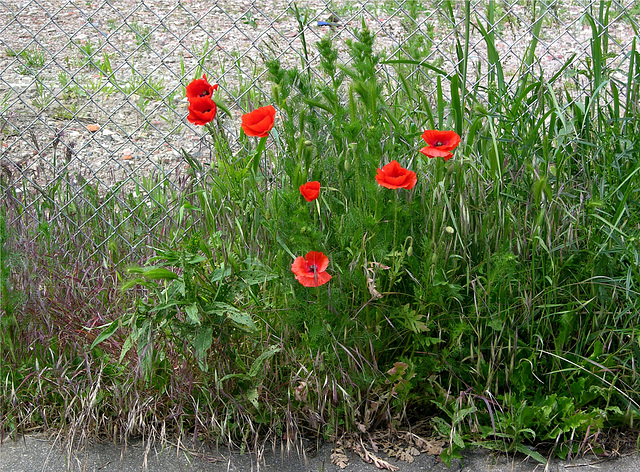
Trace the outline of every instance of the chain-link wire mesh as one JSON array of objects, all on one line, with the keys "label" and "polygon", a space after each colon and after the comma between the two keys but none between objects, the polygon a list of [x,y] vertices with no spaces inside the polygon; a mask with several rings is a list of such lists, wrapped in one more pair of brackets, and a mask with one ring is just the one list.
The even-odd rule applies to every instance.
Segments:
[{"label": "chain-link wire mesh", "polygon": [[[271,92],[264,65],[266,59],[277,59],[289,67],[296,66],[322,80],[316,69],[319,59],[314,44],[328,34],[338,47],[342,64],[350,62],[344,42],[366,25],[376,37],[376,47],[386,59],[407,58],[451,73],[462,67],[460,52],[465,55],[467,88],[474,89],[496,71],[496,55],[510,90],[518,84],[510,79],[526,72],[567,86],[575,100],[592,91],[593,79],[579,70],[591,57],[592,38],[599,38],[611,76],[625,72],[638,30],[640,7],[638,1],[475,1],[467,2],[400,0],[309,2],[298,4],[282,0],[261,1],[175,2],[0,0],[0,165],[4,208],[8,225],[35,225],[42,230],[53,222],[67,229],[70,239],[86,245],[85,257],[106,256],[113,245],[124,245],[133,254],[141,244],[154,244],[171,225],[188,172],[182,151],[205,162],[210,156],[201,131],[187,122],[184,86],[202,70],[220,86],[220,94],[238,122],[242,113],[265,103]],[[402,86],[393,68],[382,64],[379,71],[392,90]],[[239,127],[229,122],[226,131],[233,139]],[[434,81],[429,68],[412,69]],[[487,49],[487,33],[496,47]],[[534,34],[537,40],[534,52],[529,50]],[[112,209],[108,219],[104,216],[105,208]]]}]

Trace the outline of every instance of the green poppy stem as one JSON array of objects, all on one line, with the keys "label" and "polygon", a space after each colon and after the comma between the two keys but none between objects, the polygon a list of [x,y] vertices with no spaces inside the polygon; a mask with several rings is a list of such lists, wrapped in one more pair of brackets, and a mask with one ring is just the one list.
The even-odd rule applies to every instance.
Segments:
[{"label": "green poppy stem", "polygon": [[395,262],[397,242],[397,225],[398,217],[399,197],[399,193],[402,189],[396,189],[394,193],[395,193],[394,209],[394,222],[393,239],[393,243],[391,255],[392,265],[390,281],[389,288],[390,293],[395,282]]},{"label": "green poppy stem", "polygon": [[395,193],[394,214],[394,224],[393,245],[393,251],[395,254],[397,239],[397,225],[398,215],[399,195],[400,189],[396,189]]},{"label": "green poppy stem", "polygon": [[261,156],[265,148],[268,136],[266,137],[260,138],[256,151],[251,161],[251,167],[254,175],[256,175],[258,171]]},{"label": "green poppy stem", "polygon": [[443,180],[444,176],[445,162],[442,158],[437,158],[436,166],[436,170],[435,183],[437,184]]}]

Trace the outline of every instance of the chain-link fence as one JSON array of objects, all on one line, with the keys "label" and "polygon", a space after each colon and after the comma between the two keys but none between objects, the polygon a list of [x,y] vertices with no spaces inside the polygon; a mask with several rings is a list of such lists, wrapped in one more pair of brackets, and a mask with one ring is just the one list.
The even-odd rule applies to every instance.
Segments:
[{"label": "chain-link fence", "polygon": [[[202,68],[220,87],[220,93],[237,120],[247,109],[265,104],[271,91],[263,63],[274,58],[317,75],[318,53],[313,44],[329,34],[341,52],[339,60],[348,63],[345,41],[366,24],[376,37],[376,47],[386,59],[409,58],[451,73],[460,67],[460,45],[464,45],[469,89],[485,79],[494,67],[497,54],[506,79],[523,74],[523,65],[534,75],[564,83],[572,81],[576,100],[592,86],[586,75],[577,72],[591,54],[592,38],[599,37],[608,71],[625,70],[639,27],[640,2],[625,0],[593,1],[584,0],[494,1],[379,0],[294,2],[282,0],[205,2],[190,0],[178,2],[113,0],[105,1],[0,0],[0,172],[7,225],[45,225],[63,219],[71,238],[88,241],[90,255],[106,255],[109,241],[125,242],[133,253],[139,243],[154,243],[139,236],[161,233],[166,218],[172,218],[187,170],[182,150],[205,162],[209,155],[200,130],[187,123],[184,87]],[[121,215],[94,225],[107,201],[116,201]],[[394,88],[397,78],[390,66],[381,65],[380,73]],[[530,61],[523,60],[535,34],[536,46]],[[490,34],[495,48],[487,50],[486,33]],[[95,236],[96,228],[105,233],[102,241]],[[229,126],[227,131],[233,136],[239,126]],[[152,218],[145,209],[160,209]],[[416,68],[414,73],[426,73],[427,69]],[[124,234],[134,227],[136,235]]]}]

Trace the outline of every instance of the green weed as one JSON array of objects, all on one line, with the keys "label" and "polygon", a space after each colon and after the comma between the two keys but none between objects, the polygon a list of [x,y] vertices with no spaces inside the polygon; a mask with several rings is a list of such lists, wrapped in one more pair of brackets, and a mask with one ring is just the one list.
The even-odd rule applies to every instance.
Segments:
[{"label": "green weed", "polygon": [[26,48],[17,53],[11,50],[7,50],[6,52],[9,57],[14,56],[20,58],[20,64],[18,72],[23,75],[35,75],[44,65],[46,61],[46,57],[43,51],[38,48]]},{"label": "green weed", "polygon": [[150,47],[151,37],[151,27],[147,25],[144,25],[134,21],[129,24],[130,29],[134,33],[135,37],[135,41],[138,46],[148,48]]}]

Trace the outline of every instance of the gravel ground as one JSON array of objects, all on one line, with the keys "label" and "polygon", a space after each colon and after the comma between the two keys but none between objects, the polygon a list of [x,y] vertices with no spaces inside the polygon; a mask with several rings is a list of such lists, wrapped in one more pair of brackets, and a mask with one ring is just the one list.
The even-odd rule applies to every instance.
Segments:
[{"label": "gravel ground", "polygon": [[[18,192],[35,184],[44,188],[60,177],[79,187],[88,182],[103,192],[117,182],[135,182],[146,176],[179,178],[185,171],[181,148],[207,161],[211,158],[207,149],[202,147],[202,130],[187,123],[183,87],[193,78],[200,58],[211,79],[220,83],[220,98],[232,108],[234,116],[226,118],[225,126],[234,138],[242,111],[263,104],[271,86],[264,78],[263,59],[277,57],[288,66],[302,63],[302,35],[293,11],[294,2],[278,0],[197,2],[130,1],[84,2],[10,0],[0,3],[0,141],[2,174],[17,185]],[[436,1],[424,2],[413,20],[407,13],[409,3],[390,0],[362,2],[305,2],[301,12],[312,71],[317,64],[313,46],[324,34],[332,34],[341,53],[341,59],[347,62],[346,41],[364,21],[376,34],[378,49],[389,57],[399,50],[422,44],[429,61],[450,72],[455,66],[453,43],[462,21],[453,26]],[[543,20],[542,38],[537,48],[535,68],[550,76],[574,53],[581,57],[589,50],[590,27],[584,16],[584,2],[556,0]],[[516,73],[530,40],[531,13],[523,2],[513,2],[507,11],[499,1],[496,43],[507,76]],[[614,57],[629,51],[633,32],[630,21],[624,17],[624,9],[637,8],[631,1],[623,0],[612,14],[609,44]],[[486,70],[486,46],[475,29],[470,47],[471,70]],[[318,22],[334,16],[341,20],[338,27],[318,26]],[[484,10],[476,6],[472,21],[486,23]],[[395,84],[393,72],[381,71],[393,90]],[[458,17],[462,18],[462,2],[456,2]],[[106,76],[98,68],[110,71]]]}]

